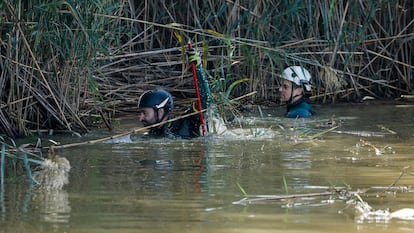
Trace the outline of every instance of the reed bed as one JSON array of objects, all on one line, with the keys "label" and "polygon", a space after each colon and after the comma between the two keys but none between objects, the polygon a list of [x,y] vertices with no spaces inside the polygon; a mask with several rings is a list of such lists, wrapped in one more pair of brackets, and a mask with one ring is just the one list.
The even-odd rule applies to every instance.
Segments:
[{"label": "reed bed", "polygon": [[312,0],[298,1],[241,0],[173,1],[134,1],[128,0],[114,1],[96,0],[51,2],[46,0],[24,1],[3,0],[0,4],[0,133],[15,138],[48,129],[85,132],[96,119],[110,118],[115,115],[135,111],[137,97],[144,91],[153,88],[162,87],[172,92],[179,104],[194,97],[193,84],[182,51],[184,45],[173,34],[180,35],[186,41],[190,40],[203,54],[203,61],[208,71],[216,102],[221,102],[252,92],[257,94],[243,100],[255,104],[277,104],[278,73],[288,65],[303,65],[313,73],[313,89],[310,97],[312,101],[323,103],[342,101],[359,101],[366,96],[382,99],[392,99],[411,94],[413,89],[414,2],[406,0],[372,1]]}]

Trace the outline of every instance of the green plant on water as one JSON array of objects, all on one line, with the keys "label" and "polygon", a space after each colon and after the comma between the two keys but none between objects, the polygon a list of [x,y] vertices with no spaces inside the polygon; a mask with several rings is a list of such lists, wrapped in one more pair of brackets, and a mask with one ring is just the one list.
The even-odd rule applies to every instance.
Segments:
[{"label": "green plant on water", "polygon": [[282,177],[283,181],[283,185],[285,193],[288,195],[289,194],[288,185],[286,179],[287,178],[283,175]]},{"label": "green plant on water", "polygon": [[244,196],[248,196],[248,195],[244,188],[237,182],[238,183],[236,183],[239,189],[242,193]]}]

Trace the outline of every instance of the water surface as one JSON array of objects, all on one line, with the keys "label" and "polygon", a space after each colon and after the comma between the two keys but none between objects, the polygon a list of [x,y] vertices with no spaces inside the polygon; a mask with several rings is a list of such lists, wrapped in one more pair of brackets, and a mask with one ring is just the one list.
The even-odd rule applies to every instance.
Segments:
[{"label": "water surface", "polygon": [[[6,184],[0,195],[1,222],[0,232],[186,232],[333,232],[397,232],[414,230],[414,221],[410,220],[375,218],[366,218],[359,216],[355,209],[355,197],[342,199],[337,196],[319,196],[237,204],[247,194],[250,199],[264,195],[287,195],[321,193],[335,189],[350,191],[365,190],[360,196],[376,210],[397,210],[403,208],[414,208],[412,185],[414,181],[410,168],[400,177],[403,167],[412,166],[414,108],[391,105],[359,105],[350,107],[317,107],[318,115],[311,119],[300,120],[284,119],[281,113],[269,110],[247,114],[236,125],[244,128],[235,130],[235,136],[213,136],[203,139],[190,140],[144,139],[137,135],[132,143],[99,144],[60,149],[58,154],[67,158],[71,162],[70,183],[61,190],[53,191],[38,190],[22,183]],[[133,120],[121,122],[117,131],[121,132],[137,126]],[[101,132],[92,132],[80,140],[101,136]],[[58,140],[67,143],[77,138],[65,137]],[[311,138],[319,133],[319,137]]]}]

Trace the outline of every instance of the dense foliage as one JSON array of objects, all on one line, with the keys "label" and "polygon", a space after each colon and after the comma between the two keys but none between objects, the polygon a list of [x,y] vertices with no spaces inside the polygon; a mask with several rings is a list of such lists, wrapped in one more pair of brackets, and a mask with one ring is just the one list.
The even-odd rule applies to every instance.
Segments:
[{"label": "dense foliage", "polygon": [[285,67],[291,65],[302,65],[312,71],[314,87],[310,98],[317,102],[348,101],[358,101],[367,95],[380,99],[394,98],[413,93],[414,2],[410,0],[352,1],[239,0],[175,1],[91,0],[75,1],[71,0],[53,1],[40,0],[24,1],[3,0],[0,4],[0,130],[2,134],[14,137],[31,134],[32,130],[53,129],[74,130],[84,132],[92,118],[132,110],[140,93],[150,88],[160,86],[169,90],[179,99],[193,96],[192,82],[181,52],[184,45],[174,34],[192,42],[202,51],[205,64],[209,71],[215,95],[218,101],[256,91],[248,100],[256,103],[277,102],[277,75]]}]

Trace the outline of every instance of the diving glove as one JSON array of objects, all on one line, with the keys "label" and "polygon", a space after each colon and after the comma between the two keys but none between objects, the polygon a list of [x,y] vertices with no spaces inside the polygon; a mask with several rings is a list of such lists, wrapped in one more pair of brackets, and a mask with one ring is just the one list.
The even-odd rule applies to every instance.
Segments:
[{"label": "diving glove", "polygon": [[198,51],[197,51],[193,48],[189,49],[187,51],[188,62],[190,63],[195,62],[196,67],[197,66],[201,65],[201,59]]}]

